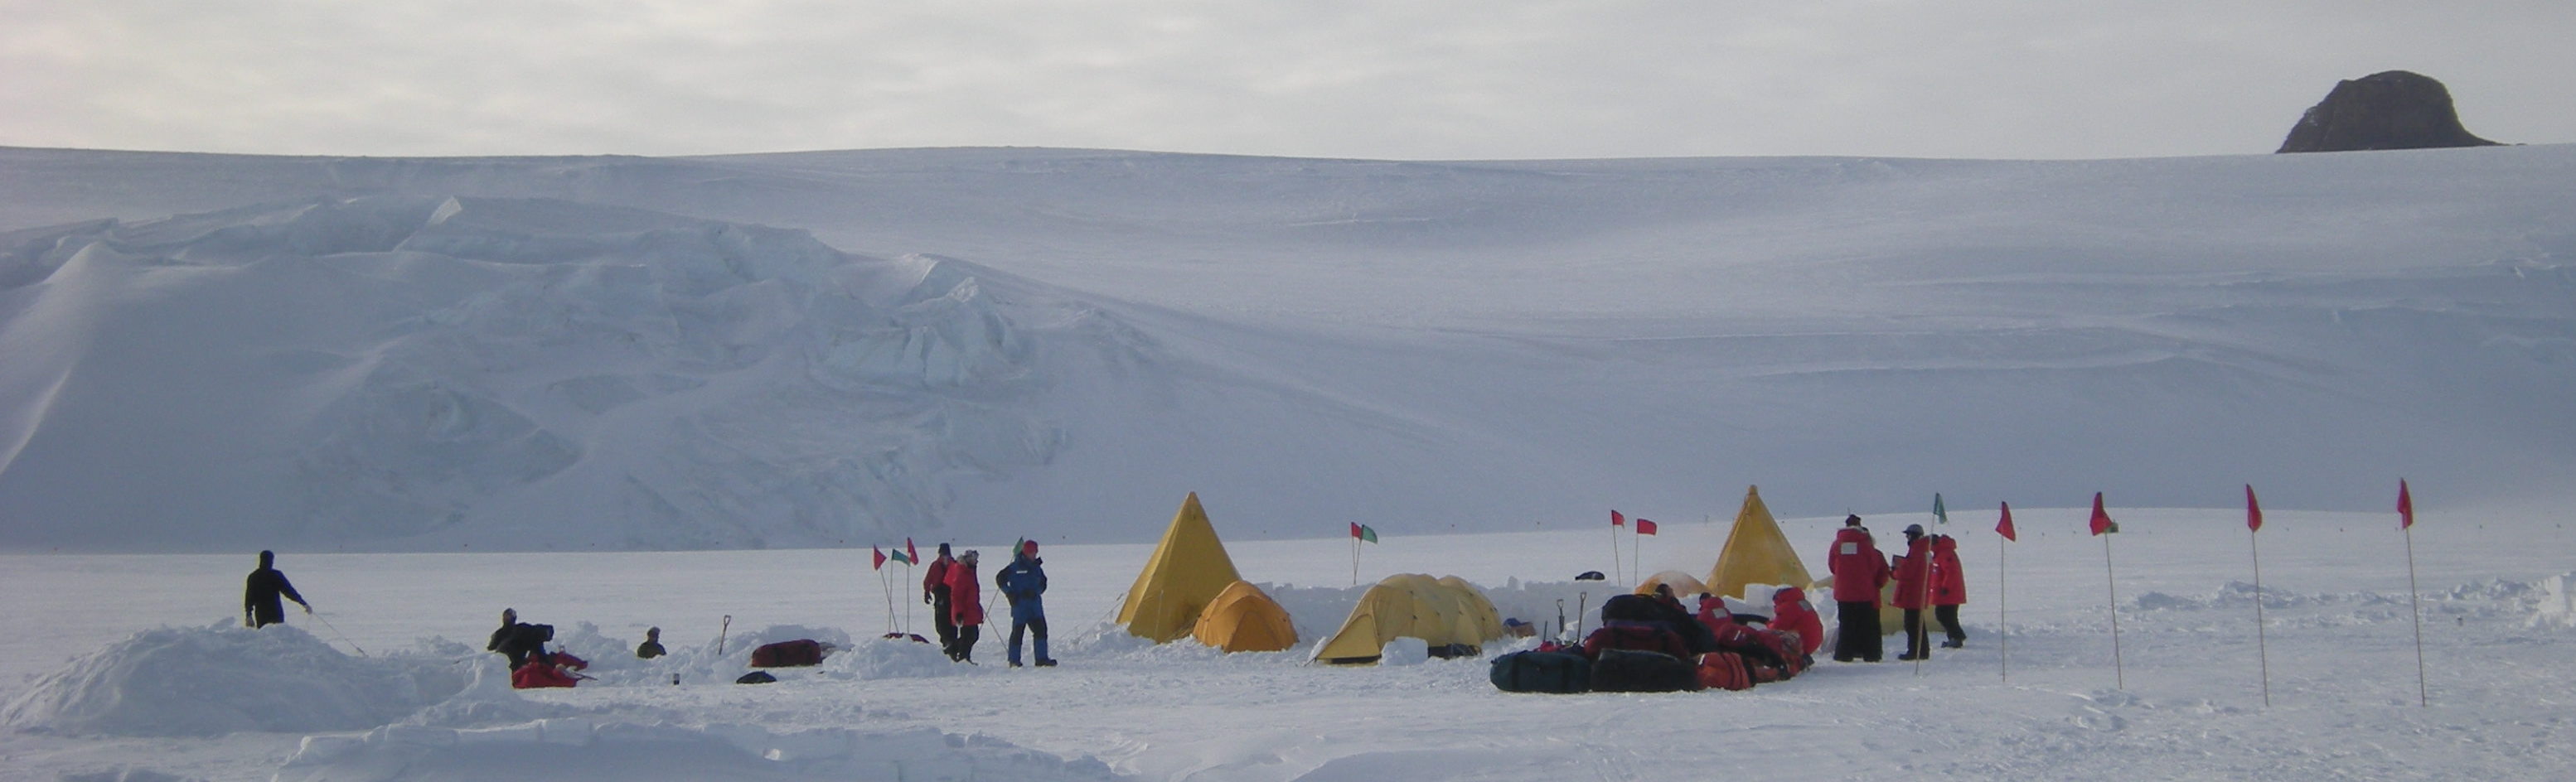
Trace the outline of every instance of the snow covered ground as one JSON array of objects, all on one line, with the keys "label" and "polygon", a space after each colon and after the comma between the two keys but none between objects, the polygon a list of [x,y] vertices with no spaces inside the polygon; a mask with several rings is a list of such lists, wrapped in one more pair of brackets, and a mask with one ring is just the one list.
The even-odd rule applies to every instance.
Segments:
[{"label": "snow covered ground", "polygon": [[[2423,516],[2415,531],[2429,706],[2420,706],[2404,544],[2393,513],[2269,512],[2261,543],[2271,706],[2264,706],[2242,511],[2121,509],[2113,501],[2120,648],[2115,669],[2101,540],[2083,534],[2084,509],[2014,509],[2023,540],[1999,546],[1991,511],[1952,509],[1970,581],[1969,646],[1924,663],[1823,664],[1802,677],[1737,693],[1512,695],[1491,688],[1483,659],[1344,668],[1304,665],[1302,651],[1225,656],[1186,641],[1151,647],[1106,625],[1148,545],[1070,545],[1046,547],[1059,669],[1007,669],[991,627],[972,667],[950,664],[925,645],[873,638],[887,628],[887,595],[859,550],[523,554],[305,554],[279,561],[331,624],[291,613],[290,629],[242,630],[231,614],[248,555],[11,555],[2,563],[16,631],[0,647],[9,692],[0,779],[895,779],[1485,780],[1646,779],[1723,771],[1776,778],[2557,779],[2574,774],[2568,653],[2576,627],[2545,583],[2576,568],[2563,518]],[[1574,570],[1609,568],[1609,534],[1595,530],[1387,537],[1361,551],[1364,583],[1394,572],[1456,573],[1483,586],[1506,615],[1552,623],[1557,596],[1599,604],[1602,585],[1568,581]],[[1230,541],[1237,567],[1288,605],[1307,646],[1333,630],[1356,597],[1347,540]],[[496,656],[477,651],[502,605],[548,624],[603,677],[574,690],[514,692],[495,686]],[[751,643],[788,637],[858,640],[818,669],[786,671],[776,685],[732,685]],[[1672,523],[1641,543],[1646,570],[1706,571],[1726,530],[1720,524]],[[1813,566],[1836,520],[1784,521]],[[643,663],[624,654],[649,624],[663,627],[672,657]],[[896,604],[927,634],[913,588],[895,584]],[[1880,531],[1930,520],[1920,512],[1873,518]],[[724,656],[713,648],[725,615],[732,618]]]}]

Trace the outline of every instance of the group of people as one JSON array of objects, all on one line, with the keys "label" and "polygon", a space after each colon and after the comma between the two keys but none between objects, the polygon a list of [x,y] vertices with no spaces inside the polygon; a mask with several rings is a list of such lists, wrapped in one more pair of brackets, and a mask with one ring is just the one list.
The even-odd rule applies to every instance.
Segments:
[{"label": "group of people", "polygon": [[1958,607],[1966,602],[1965,582],[1953,537],[1926,534],[1921,524],[1911,524],[1905,530],[1906,552],[1891,559],[1882,553],[1858,515],[1848,515],[1827,557],[1837,609],[1838,633],[1833,659],[1842,662],[1880,662],[1883,651],[1879,613],[1882,590],[1893,581],[1895,587],[1888,602],[1902,610],[1907,649],[1897,657],[1901,660],[1928,659],[1931,646],[1923,612],[1928,607],[1945,632],[1944,648],[1962,648],[1967,636],[1958,619]]},{"label": "group of people", "polygon": [[[974,549],[953,557],[950,544],[940,543],[922,582],[923,601],[933,607],[933,621],[943,652],[954,661],[973,664],[972,655],[985,619],[981,590],[976,571],[980,556]],[[1007,665],[1022,668],[1023,636],[1034,638],[1034,666],[1051,668],[1058,663],[1048,652],[1048,631],[1041,598],[1048,585],[1035,540],[1024,540],[1015,549],[1013,561],[996,573],[995,582],[1009,605],[1012,625],[1007,645]]]}]

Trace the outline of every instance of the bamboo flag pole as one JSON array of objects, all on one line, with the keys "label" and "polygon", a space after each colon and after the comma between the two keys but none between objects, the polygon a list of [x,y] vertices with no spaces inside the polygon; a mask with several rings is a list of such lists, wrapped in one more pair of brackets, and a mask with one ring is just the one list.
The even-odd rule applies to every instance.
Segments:
[{"label": "bamboo flag pole", "polygon": [[2405,537],[2410,589],[2410,605],[2412,609],[2419,680],[2419,707],[2429,707],[2429,697],[2425,674],[2419,591],[2412,547],[2411,528],[2414,518],[2411,496],[2405,480],[2401,479],[2401,486],[2397,507],[2401,516],[2401,529]]},{"label": "bamboo flag pole", "polygon": [[2008,612],[2006,602],[2006,553],[2007,543],[2017,539],[2017,532],[2013,525],[2008,502],[2002,502],[1999,522],[1996,529],[1999,538],[1997,607],[1998,612],[1999,678],[2008,683],[2009,637]]},{"label": "bamboo flag pole", "polygon": [[2117,532],[2117,525],[2109,517],[2104,509],[2102,493],[2097,492],[2094,502],[2090,529],[2094,535],[2103,539],[2105,555],[2106,593],[2109,597],[2110,623],[2114,645],[2115,673],[2115,689],[2125,689],[2124,664],[2122,660],[2117,615],[2116,583],[2113,574],[2113,564],[2111,536]]},{"label": "bamboo flag pole", "polygon": [[1626,584],[1616,546],[1617,535],[1619,530],[1625,523],[1624,517],[1615,509],[1611,511],[1610,548],[1614,558],[1614,564],[1611,582],[1617,584]]},{"label": "bamboo flag pole", "polygon": [[891,593],[890,575],[880,567],[878,571],[880,577],[881,587],[887,603],[889,632],[900,632],[896,624],[894,602]]},{"label": "bamboo flag pole", "polygon": [[2247,522],[2249,530],[2249,549],[2252,555],[2254,586],[2254,603],[2258,641],[2258,662],[2260,666],[2263,702],[2267,707],[2271,705],[2268,683],[2268,653],[2263,612],[2259,559],[2259,530],[2264,520],[2253,490],[2249,483],[2246,487],[2247,509]]}]

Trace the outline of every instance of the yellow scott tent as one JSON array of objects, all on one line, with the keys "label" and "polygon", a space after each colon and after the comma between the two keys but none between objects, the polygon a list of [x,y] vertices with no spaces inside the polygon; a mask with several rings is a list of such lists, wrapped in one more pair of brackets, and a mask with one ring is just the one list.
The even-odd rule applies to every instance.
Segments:
[{"label": "yellow scott tent", "polygon": [[1203,608],[1240,577],[1194,493],[1188,495],[1126,597],[1117,619],[1131,634],[1163,643],[1191,634]]},{"label": "yellow scott tent", "polygon": [[1749,486],[1741,507],[1716,563],[1703,583],[1711,594],[1742,598],[1747,584],[1806,585],[1814,581],[1794,549],[1759,496],[1757,487]]},{"label": "yellow scott tent", "polygon": [[1281,651],[1293,647],[1298,640],[1289,613],[1251,582],[1238,580],[1228,585],[1200,614],[1191,634],[1201,643],[1228,652],[1255,651]]},{"label": "yellow scott tent", "polygon": [[1400,574],[1389,577],[1367,590],[1335,636],[1317,647],[1313,660],[1336,664],[1369,664],[1379,661],[1386,643],[1398,637],[1421,638],[1438,654],[1462,645],[1471,651],[1483,643],[1502,636],[1499,615],[1481,591],[1454,576],[1437,579],[1421,574]]}]

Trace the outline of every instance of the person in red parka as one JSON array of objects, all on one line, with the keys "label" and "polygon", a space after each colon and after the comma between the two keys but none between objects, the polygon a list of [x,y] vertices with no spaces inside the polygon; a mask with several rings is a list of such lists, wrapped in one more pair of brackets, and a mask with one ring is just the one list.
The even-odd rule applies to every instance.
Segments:
[{"label": "person in red parka", "polygon": [[923,582],[923,601],[932,607],[934,625],[942,652],[955,659],[956,629],[951,617],[953,607],[946,580],[949,567],[956,561],[951,554],[950,543],[938,544],[936,557],[927,567]]},{"label": "person in red parka", "polygon": [[1802,590],[1793,586],[1778,589],[1772,595],[1774,614],[1771,624],[1772,629],[1796,633],[1802,651],[1811,655],[1821,647],[1824,633],[1820,617],[1806,599]]},{"label": "person in red parka", "polygon": [[1930,560],[1931,544],[1920,524],[1907,526],[1904,532],[1907,542],[1906,553],[1895,558],[1893,568],[1896,585],[1893,604],[1903,610],[1903,625],[1907,648],[1897,659],[1904,660],[1927,659],[1929,652],[1928,629],[1924,624],[1923,609],[1928,605],[1931,588]]},{"label": "person in red parka", "polygon": [[1936,619],[1943,627],[1946,637],[1943,648],[1963,648],[1966,634],[1958,619],[1958,607],[1965,603],[1965,581],[1962,572],[1955,539],[1946,535],[1933,535],[1932,540],[1932,578],[1930,599]]},{"label": "person in red parka", "polygon": [[956,639],[949,656],[955,661],[972,663],[971,653],[980,635],[980,626],[984,621],[984,613],[976,571],[978,552],[969,549],[944,570],[951,607],[950,620],[955,625]]},{"label": "person in red parka", "polygon": [[1888,563],[1857,515],[1848,515],[1844,527],[1838,532],[1826,562],[1832,575],[1839,630],[1833,659],[1840,662],[1880,662],[1883,653],[1881,628],[1878,617],[1879,589],[1889,581]]}]

